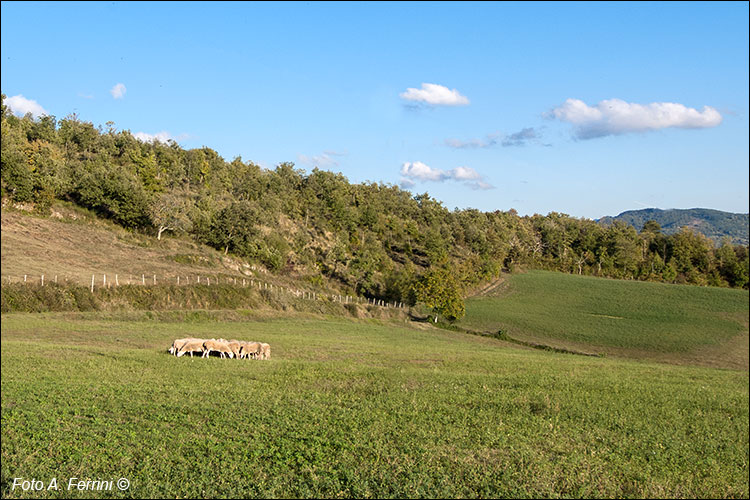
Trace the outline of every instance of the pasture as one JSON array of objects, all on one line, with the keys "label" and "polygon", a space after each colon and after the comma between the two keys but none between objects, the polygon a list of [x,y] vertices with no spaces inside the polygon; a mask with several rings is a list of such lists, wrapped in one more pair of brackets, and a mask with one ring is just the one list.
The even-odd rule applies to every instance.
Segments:
[{"label": "pasture", "polygon": [[744,290],[603,279],[541,271],[531,271],[526,273],[509,275],[495,293],[466,300],[466,315],[458,325],[471,330],[494,332],[501,330],[512,338],[580,351],[682,364],[688,364],[748,370],[748,291]]},{"label": "pasture", "polygon": [[[55,313],[2,315],[2,497],[91,497],[91,492],[66,491],[67,478],[131,481],[129,490],[98,491],[94,496],[117,497],[748,497],[748,372],[742,371],[560,354],[522,348],[496,339],[403,324],[316,316],[254,317],[236,312],[218,313]],[[273,345],[274,357],[264,362],[170,356],[166,351],[173,339],[187,336],[255,339]],[[61,482],[60,491],[24,492],[10,489],[16,477]]]}]

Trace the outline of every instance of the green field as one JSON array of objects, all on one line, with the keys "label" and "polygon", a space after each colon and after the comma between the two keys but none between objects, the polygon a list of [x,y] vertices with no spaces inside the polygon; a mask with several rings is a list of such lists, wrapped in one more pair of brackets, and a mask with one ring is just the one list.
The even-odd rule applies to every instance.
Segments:
[{"label": "green field", "polygon": [[[318,316],[242,319],[230,312],[205,314],[95,313],[6,314],[2,319],[2,496],[7,498],[119,496],[148,497],[739,497],[748,497],[748,372],[742,371],[579,356],[526,349],[491,338],[434,329]],[[266,341],[274,347],[271,361],[173,358],[165,352],[172,339],[189,335]],[[105,480],[129,479],[128,491],[67,492],[69,477]],[[60,491],[23,492],[11,489],[15,477],[60,482]],[[619,310],[590,311],[615,315]]]},{"label": "green field", "polygon": [[501,330],[512,338],[587,352],[619,355],[634,358],[744,369],[748,369],[748,292],[744,290],[613,280],[540,271],[509,275],[498,292],[492,295],[472,298],[466,301],[466,315],[459,325],[472,330],[495,332]]}]

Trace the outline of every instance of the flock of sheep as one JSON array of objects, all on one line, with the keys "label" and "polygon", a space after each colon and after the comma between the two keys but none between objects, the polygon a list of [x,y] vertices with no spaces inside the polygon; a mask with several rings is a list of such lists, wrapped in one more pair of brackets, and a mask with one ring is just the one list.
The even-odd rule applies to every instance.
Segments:
[{"label": "flock of sheep", "polygon": [[194,353],[200,353],[204,358],[209,356],[211,352],[218,352],[221,358],[227,357],[241,359],[269,359],[271,351],[269,344],[258,342],[249,342],[233,340],[219,339],[211,339],[185,338],[175,340],[169,349],[169,353],[178,357],[189,353],[192,359]]}]

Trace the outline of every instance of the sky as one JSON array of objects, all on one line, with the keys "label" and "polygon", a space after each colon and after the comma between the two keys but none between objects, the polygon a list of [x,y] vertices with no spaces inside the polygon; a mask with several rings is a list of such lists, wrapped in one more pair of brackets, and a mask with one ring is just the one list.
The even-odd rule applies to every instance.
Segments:
[{"label": "sky", "polygon": [[397,185],[416,194],[427,192],[450,209],[517,210],[522,216],[555,212],[591,219],[642,208],[709,208],[747,214],[749,202],[749,15],[747,2],[570,2],[404,2],[269,2],[1,2],[1,88],[13,113],[65,117],[75,112],[80,119],[105,128],[108,121],[146,141],[173,139],[185,148],[211,147],[229,162],[238,156],[269,169],[288,161],[309,173],[315,167],[344,174],[352,183],[373,182]]}]

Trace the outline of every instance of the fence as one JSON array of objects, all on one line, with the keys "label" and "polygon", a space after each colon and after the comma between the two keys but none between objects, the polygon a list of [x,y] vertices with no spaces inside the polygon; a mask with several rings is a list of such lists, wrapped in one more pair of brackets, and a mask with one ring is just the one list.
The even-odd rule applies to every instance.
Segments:
[{"label": "fence", "polygon": [[[272,292],[292,294],[299,298],[309,300],[326,300],[348,304],[364,304],[381,307],[392,308],[404,308],[404,304],[400,302],[357,296],[323,293],[275,284],[253,278],[240,277],[188,275],[166,276],[159,277],[155,274],[147,274],[143,273],[139,276],[130,274],[125,277],[118,274],[99,274],[93,273],[90,281],[85,283],[92,293],[97,288],[107,288],[123,286],[150,286],[165,285],[188,286],[203,285],[207,286],[228,285],[255,288]],[[38,276],[34,275],[26,275],[15,277],[3,277],[3,283],[22,283],[44,286],[51,283],[82,286],[81,277],[75,277],[43,274]]]}]

